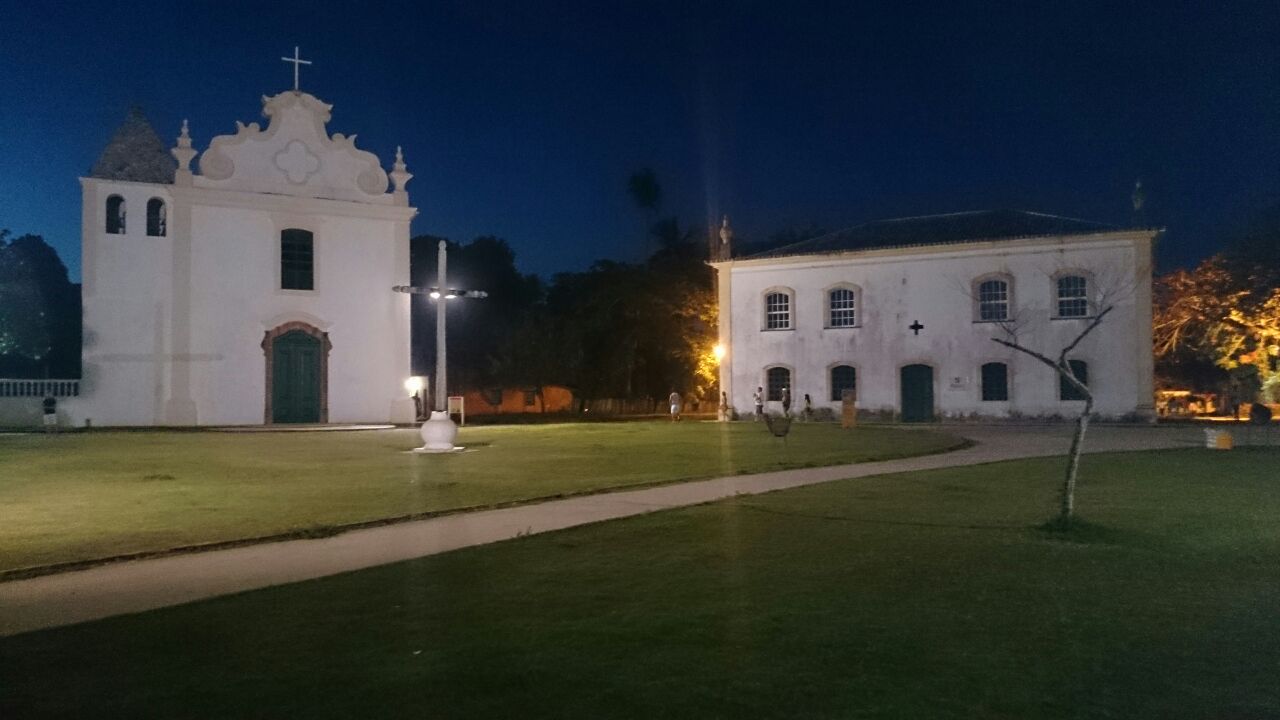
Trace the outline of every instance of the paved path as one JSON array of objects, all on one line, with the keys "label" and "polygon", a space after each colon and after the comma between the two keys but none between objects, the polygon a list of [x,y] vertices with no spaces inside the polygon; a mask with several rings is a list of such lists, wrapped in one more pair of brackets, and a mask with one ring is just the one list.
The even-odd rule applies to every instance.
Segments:
[{"label": "paved path", "polygon": [[[237,592],[317,578],[531,534],[717,500],[740,494],[753,494],[843,479],[1059,454],[1069,446],[1070,427],[1037,427],[959,426],[946,429],[977,441],[975,446],[951,453],[879,462],[744,475],[572,498],[516,507],[460,514],[352,531],[323,539],[293,540],[222,550],[110,564],[78,571],[0,583],[0,636],[154,609]],[[1202,444],[1201,428],[1112,426],[1092,428],[1087,445],[1090,452],[1171,448]]]}]

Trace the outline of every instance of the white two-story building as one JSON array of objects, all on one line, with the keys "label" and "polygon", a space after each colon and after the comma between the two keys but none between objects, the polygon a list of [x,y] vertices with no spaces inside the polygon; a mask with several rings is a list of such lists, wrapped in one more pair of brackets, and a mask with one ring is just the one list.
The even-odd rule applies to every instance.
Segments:
[{"label": "white two-story building", "polygon": [[769,409],[777,412],[784,387],[790,391],[793,411],[802,407],[807,394],[815,407],[839,407],[844,390],[853,390],[858,409],[909,421],[972,416],[1036,418],[1073,415],[1083,404],[1078,392],[1042,362],[992,340],[1001,337],[1055,358],[1107,307],[1107,316],[1069,355],[1072,368],[1094,396],[1096,413],[1104,417],[1140,419],[1153,418],[1152,253],[1156,230],[1120,228],[1058,216],[1018,211],[983,211],[876,221],[751,256],[732,258],[732,248],[719,247],[716,262],[720,311],[721,387],[738,413],[751,412],[757,387],[767,396]]}]

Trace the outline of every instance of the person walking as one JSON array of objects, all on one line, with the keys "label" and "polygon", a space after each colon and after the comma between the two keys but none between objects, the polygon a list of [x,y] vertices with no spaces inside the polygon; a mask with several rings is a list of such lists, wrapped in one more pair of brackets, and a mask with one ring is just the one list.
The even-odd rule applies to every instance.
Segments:
[{"label": "person walking", "polygon": [[669,395],[670,414],[673,423],[681,419],[681,410],[682,400],[680,394],[674,390]]},{"label": "person walking", "polygon": [[754,417],[754,421],[758,422],[762,419],[764,412],[764,396],[762,387],[758,387],[756,391],[753,394],[753,399],[755,410]]},{"label": "person walking", "polygon": [[810,394],[806,393],[804,395],[804,402],[802,412],[803,420],[807,422],[813,420],[813,408]]},{"label": "person walking", "polygon": [[791,405],[791,396],[788,388],[783,387],[781,391],[781,401],[784,417],[790,417],[789,413]]}]

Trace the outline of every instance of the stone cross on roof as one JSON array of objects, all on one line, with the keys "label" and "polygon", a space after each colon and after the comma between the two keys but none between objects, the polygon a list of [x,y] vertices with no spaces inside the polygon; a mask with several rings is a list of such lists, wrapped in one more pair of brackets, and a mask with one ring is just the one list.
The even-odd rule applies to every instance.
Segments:
[{"label": "stone cross on roof", "polygon": [[282,61],[294,64],[294,85],[293,89],[295,92],[299,90],[299,71],[301,63],[309,65],[313,62],[300,59],[299,47],[295,45],[295,53],[293,57],[281,57]]}]

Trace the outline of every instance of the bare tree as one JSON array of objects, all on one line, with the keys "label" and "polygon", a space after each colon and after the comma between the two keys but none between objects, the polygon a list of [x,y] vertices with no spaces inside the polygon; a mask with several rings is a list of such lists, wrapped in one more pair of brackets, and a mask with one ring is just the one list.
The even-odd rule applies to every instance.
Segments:
[{"label": "bare tree", "polygon": [[1030,356],[1050,367],[1066,382],[1085,398],[1085,404],[1077,420],[1068,456],[1068,463],[1060,494],[1059,523],[1065,527],[1072,522],[1074,511],[1074,494],[1078,476],[1079,460],[1092,411],[1094,399],[1091,389],[1074,374],[1069,361],[1069,356],[1086,336],[1099,326],[1110,312],[1114,309],[1114,305],[1108,305],[1100,310],[1080,333],[1060,351],[1056,359],[1021,344],[1014,331],[1007,331],[1007,338],[991,338],[995,342]]},{"label": "bare tree", "polygon": [[[1103,323],[1116,307],[1120,300],[1133,294],[1135,280],[1118,272],[1101,270],[1083,272],[1088,279],[1087,313],[1087,324],[1054,355],[1053,351],[1041,351],[1027,345],[1019,338],[1019,330],[1024,327],[1038,308],[1027,308],[1021,314],[1015,314],[1010,306],[1008,318],[995,322],[1003,336],[990,338],[995,342],[1031,357],[1053,369],[1062,382],[1074,389],[1084,400],[1084,405],[1076,421],[1060,496],[1058,524],[1066,528],[1073,522],[1075,501],[1074,495],[1078,477],[1079,463],[1094,403],[1093,393],[1088,384],[1076,376],[1071,364],[1071,355],[1090,334]],[[1082,273],[1078,268],[1056,270],[1043,273],[1052,280],[1066,274]],[[970,296],[976,299],[976,288],[971,285],[968,289]],[[1012,277],[1012,273],[1004,271],[1003,276]]]}]

